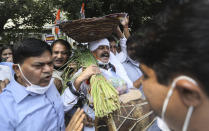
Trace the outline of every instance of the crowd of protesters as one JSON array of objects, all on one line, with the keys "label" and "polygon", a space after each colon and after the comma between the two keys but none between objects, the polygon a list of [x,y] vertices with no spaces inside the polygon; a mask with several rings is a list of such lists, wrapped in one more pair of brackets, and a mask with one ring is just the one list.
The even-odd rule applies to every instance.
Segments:
[{"label": "crowd of protesters", "polygon": [[74,75],[76,78],[68,82],[68,88],[63,90],[64,84],[62,75],[73,52],[72,48],[67,41],[60,39],[56,40],[50,45],[40,39],[30,38],[17,43],[12,47],[4,45],[0,49],[0,130],[5,131],[27,131],[31,130],[38,131],[56,131],[60,130],[73,131],[95,131],[95,115],[91,101],[83,102],[80,93],[87,98],[89,97],[87,93],[90,88],[88,81],[91,76],[97,74],[102,74],[106,79],[111,81],[114,86],[118,91],[120,95],[128,93],[132,89],[137,89],[143,95],[142,99],[146,99],[157,116],[157,119],[148,130],[151,131],[167,131],[171,130],[178,131],[180,130],[185,131],[207,131],[209,127],[207,123],[209,119],[208,111],[209,105],[209,91],[207,88],[209,85],[207,78],[209,75],[209,35],[209,16],[207,12],[209,11],[209,2],[206,0],[172,0],[167,2],[165,10],[158,15],[150,22],[131,35],[129,32],[129,17],[125,17],[121,22],[121,28],[118,26],[110,37],[88,43],[88,48],[97,61],[98,65],[92,65],[88,67],[79,69]]}]

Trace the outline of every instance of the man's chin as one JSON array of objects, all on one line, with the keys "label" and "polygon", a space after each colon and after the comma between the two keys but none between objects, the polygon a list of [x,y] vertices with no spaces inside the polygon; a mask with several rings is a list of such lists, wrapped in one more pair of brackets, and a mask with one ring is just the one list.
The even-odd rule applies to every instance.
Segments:
[{"label": "man's chin", "polygon": [[44,82],[39,85],[42,87],[44,87],[49,85],[50,81],[48,82]]},{"label": "man's chin", "polygon": [[44,79],[43,79],[41,83],[40,82],[40,86],[45,87],[43,86],[48,86],[52,78],[53,77],[48,77]]},{"label": "man's chin", "polygon": [[110,62],[109,61],[109,58],[103,58],[102,57],[101,62],[106,63]]},{"label": "man's chin", "polygon": [[63,66],[65,64],[61,63],[54,63],[54,66],[57,68],[59,68]]}]

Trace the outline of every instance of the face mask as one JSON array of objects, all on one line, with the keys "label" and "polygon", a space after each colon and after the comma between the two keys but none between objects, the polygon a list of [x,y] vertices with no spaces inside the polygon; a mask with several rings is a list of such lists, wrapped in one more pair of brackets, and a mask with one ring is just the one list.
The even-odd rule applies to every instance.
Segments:
[{"label": "face mask", "polygon": [[110,60],[106,63],[103,62],[99,60],[97,60],[98,64],[105,65],[107,65],[108,64]]},{"label": "face mask", "polygon": [[28,84],[26,90],[30,92],[36,93],[39,94],[44,94],[48,89],[50,87],[54,80],[53,78],[51,79],[49,84],[48,85],[43,87],[36,85],[32,84],[24,75],[19,64],[18,65],[18,66],[23,77],[30,85],[30,87]]},{"label": "face mask", "polygon": [[[196,85],[197,85],[196,81],[189,77],[185,76],[180,76],[176,78],[173,82],[170,89],[169,90],[167,95],[164,101],[163,108],[162,107],[162,112],[161,116],[163,121],[165,121],[165,114],[169,100],[172,95],[174,89],[177,81],[182,80],[182,79],[187,80],[191,82]],[[188,110],[184,123],[182,130],[183,131],[187,131],[187,130],[190,120],[194,107],[192,106],[191,105],[188,109]]]}]

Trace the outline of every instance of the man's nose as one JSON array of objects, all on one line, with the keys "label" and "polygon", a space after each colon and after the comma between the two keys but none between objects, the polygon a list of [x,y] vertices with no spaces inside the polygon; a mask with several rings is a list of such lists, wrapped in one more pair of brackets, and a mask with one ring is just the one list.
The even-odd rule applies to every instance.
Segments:
[{"label": "man's nose", "polygon": [[47,63],[44,67],[43,72],[51,73],[53,70],[53,65],[49,64],[51,65],[47,65]]},{"label": "man's nose", "polygon": [[12,54],[6,54],[6,57],[8,57],[12,56]]},{"label": "man's nose", "polygon": [[113,53],[116,55],[117,50],[115,49],[114,48]]},{"label": "man's nose", "polygon": [[104,48],[105,51],[109,51],[109,48],[107,47]]},{"label": "man's nose", "polygon": [[62,54],[60,52],[57,56],[58,58],[62,58]]}]

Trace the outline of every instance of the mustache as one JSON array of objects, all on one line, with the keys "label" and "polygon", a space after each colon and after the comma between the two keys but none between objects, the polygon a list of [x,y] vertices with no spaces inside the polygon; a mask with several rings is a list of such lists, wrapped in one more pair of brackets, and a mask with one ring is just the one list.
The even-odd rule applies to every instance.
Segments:
[{"label": "mustache", "polygon": [[48,77],[52,76],[52,72],[45,72],[43,75],[44,79],[46,77]]},{"label": "mustache", "polygon": [[109,57],[111,55],[107,52],[105,52],[101,54],[101,57]]},{"label": "mustache", "polygon": [[58,58],[54,59],[54,61],[64,61],[64,59],[62,58]]}]

